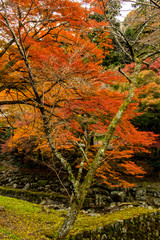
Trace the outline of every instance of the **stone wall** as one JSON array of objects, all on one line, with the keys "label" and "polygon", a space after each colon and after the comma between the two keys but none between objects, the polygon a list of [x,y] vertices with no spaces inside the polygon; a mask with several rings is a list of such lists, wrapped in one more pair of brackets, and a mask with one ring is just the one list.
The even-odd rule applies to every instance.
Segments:
[{"label": "stone wall", "polygon": [[70,236],[69,240],[121,240],[156,240],[160,239],[160,213],[159,211],[151,213],[140,215],[140,216],[129,219],[116,221],[116,222],[110,225],[105,226],[105,227],[89,231],[83,232],[74,236]]},{"label": "stone wall", "polygon": [[120,203],[125,202],[133,202],[141,204],[152,205],[155,207],[160,208],[160,189],[154,188],[153,186],[149,185],[145,187],[141,185],[137,185],[136,187],[126,188],[127,189],[121,188],[111,188],[105,185],[101,184],[102,185],[95,186],[90,189],[88,197],[86,200],[86,206],[91,207],[95,206],[102,209],[107,208],[113,207]]},{"label": "stone wall", "polygon": [[[69,198],[65,194],[66,192],[63,187],[52,175],[48,174],[47,176],[39,173],[35,174],[15,172],[13,171],[0,171],[0,194],[12,197],[20,198],[26,200],[39,203],[44,201],[45,205],[49,205],[55,209],[66,209]],[[155,189],[150,185],[145,187],[139,186],[126,189],[120,188],[111,188],[102,184],[95,185],[91,188],[84,204],[84,208],[87,214],[91,215],[97,214],[97,210],[104,211],[113,211],[124,204],[131,206],[133,204],[142,204],[149,208],[152,205],[160,209],[160,189]],[[119,220],[110,225],[106,225],[105,227],[83,232],[75,236],[70,236],[70,240],[106,240],[106,239],[111,240],[156,240],[160,239],[160,212],[157,211],[152,213],[139,216],[124,220]],[[64,185],[67,190],[71,192],[71,186],[68,181],[64,181]]]},{"label": "stone wall", "polygon": [[[49,199],[53,200],[57,198],[56,194],[60,195],[58,202],[62,201],[60,202],[67,203],[67,194],[66,189],[70,194],[72,190],[71,187],[70,182],[62,179],[64,186],[61,185],[58,179],[57,180],[53,174],[48,173],[48,175],[40,173],[31,173],[16,171],[0,171],[0,186],[3,187],[13,189],[8,191],[4,189],[1,190],[1,194],[8,195],[12,197],[23,198],[21,199],[27,200],[38,203],[45,199]],[[121,188],[111,188],[103,184],[101,184],[92,186],[86,199],[84,204],[84,208],[89,209],[87,208],[96,209],[107,211],[111,210],[115,207],[121,203],[136,203],[143,204],[160,208],[160,188],[156,189],[149,185],[145,187],[141,186],[134,187],[125,189]]]}]

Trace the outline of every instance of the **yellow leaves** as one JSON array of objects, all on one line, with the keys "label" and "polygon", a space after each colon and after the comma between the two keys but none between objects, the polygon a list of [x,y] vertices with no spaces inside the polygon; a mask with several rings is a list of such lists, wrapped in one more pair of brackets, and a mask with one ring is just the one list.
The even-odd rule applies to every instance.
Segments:
[{"label": "yellow leaves", "polygon": [[[24,126],[22,127],[21,127],[17,130],[19,131],[14,131],[14,134],[11,139],[8,145],[8,147],[12,148],[18,146],[20,146],[23,141],[24,138],[30,139],[31,137],[30,132],[28,128],[28,126]],[[19,150],[21,149],[20,147]]]},{"label": "yellow leaves", "polygon": [[143,80],[141,80],[143,85],[145,85],[150,82],[155,82],[158,77],[154,71],[150,70],[144,70],[142,71],[141,71],[138,77],[139,77]]},{"label": "yellow leaves", "polygon": [[157,106],[158,107],[160,103],[160,93],[159,95],[160,89],[160,85],[155,82],[153,82],[146,85],[146,86],[142,93],[141,91],[140,97],[142,96],[144,97],[140,99],[141,103],[146,105],[147,106],[152,109],[152,108]]}]

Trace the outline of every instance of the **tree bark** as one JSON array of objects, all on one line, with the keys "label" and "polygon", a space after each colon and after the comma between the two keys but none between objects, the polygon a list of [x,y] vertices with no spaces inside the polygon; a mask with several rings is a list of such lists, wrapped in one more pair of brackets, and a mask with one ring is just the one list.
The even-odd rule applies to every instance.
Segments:
[{"label": "tree bark", "polygon": [[68,211],[67,216],[62,226],[59,230],[58,233],[58,237],[57,235],[56,240],[65,239],[65,238],[68,234],[72,228],[76,220],[78,215],[81,208],[81,204],[80,204],[81,202],[79,198],[79,201],[75,199],[73,199],[73,200]]}]

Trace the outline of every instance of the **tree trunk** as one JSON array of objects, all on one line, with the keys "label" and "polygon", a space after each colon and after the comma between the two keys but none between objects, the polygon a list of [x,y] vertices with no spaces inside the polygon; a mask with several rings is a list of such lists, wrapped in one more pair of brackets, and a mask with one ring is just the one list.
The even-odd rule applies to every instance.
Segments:
[{"label": "tree trunk", "polygon": [[83,205],[86,196],[94,178],[96,174],[96,171],[104,158],[106,150],[111,140],[115,130],[127,108],[131,102],[134,95],[135,85],[134,83],[130,83],[130,88],[128,92],[128,95],[120,107],[117,113],[111,122],[108,128],[108,130],[106,134],[102,144],[97,153],[84,179],[84,180],[79,188],[79,195],[77,198],[77,200],[73,200],[71,204],[66,218],[62,226],[59,230],[57,240],[61,239],[65,239],[69,232],[73,226],[77,218],[79,212]]},{"label": "tree trunk", "polygon": [[56,239],[56,240],[65,239],[65,238],[68,234],[73,226],[76,220],[78,215],[81,208],[81,203],[80,199],[79,201],[75,199],[73,199],[73,200],[68,211],[67,216],[62,226],[59,230],[58,235]]}]

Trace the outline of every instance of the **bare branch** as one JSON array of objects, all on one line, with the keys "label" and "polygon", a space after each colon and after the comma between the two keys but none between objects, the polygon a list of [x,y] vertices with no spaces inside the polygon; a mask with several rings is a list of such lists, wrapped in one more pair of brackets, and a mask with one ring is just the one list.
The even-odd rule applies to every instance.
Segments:
[{"label": "bare branch", "polygon": [[147,58],[160,54],[160,50],[157,50],[157,51],[147,54],[142,58],[142,61],[145,61]]},{"label": "bare branch", "polygon": [[132,82],[130,78],[122,71],[120,67],[119,66],[118,70],[121,74],[125,76],[130,83]]},{"label": "bare branch", "polygon": [[81,145],[82,144],[79,144],[76,140],[75,144],[76,142],[76,146],[77,144],[82,153],[84,157],[84,158],[86,161],[89,167],[89,163],[88,158],[84,150]]},{"label": "bare branch", "polygon": [[0,57],[2,57],[8,49],[12,44],[14,41],[14,39],[13,39],[9,41],[4,48],[0,53]]},{"label": "bare branch", "polygon": [[0,113],[6,118],[7,122],[11,127],[13,130],[14,128],[14,127],[10,121],[9,120],[8,116],[0,109]]},{"label": "bare branch", "polygon": [[160,8],[160,4],[159,4],[155,1],[154,0],[150,0],[151,4],[152,3],[159,8]]},{"label": "bare branch", "polygon": [[30,103],[28,102],[32,100],[30,99],[26,100],[16,100],[8,101],[10,100],[6,101],[8,100],[4,101],[0,101],[0,106],[8,105],[12,105],[21,104],[30,105],[36,107],[33,103]]}]

